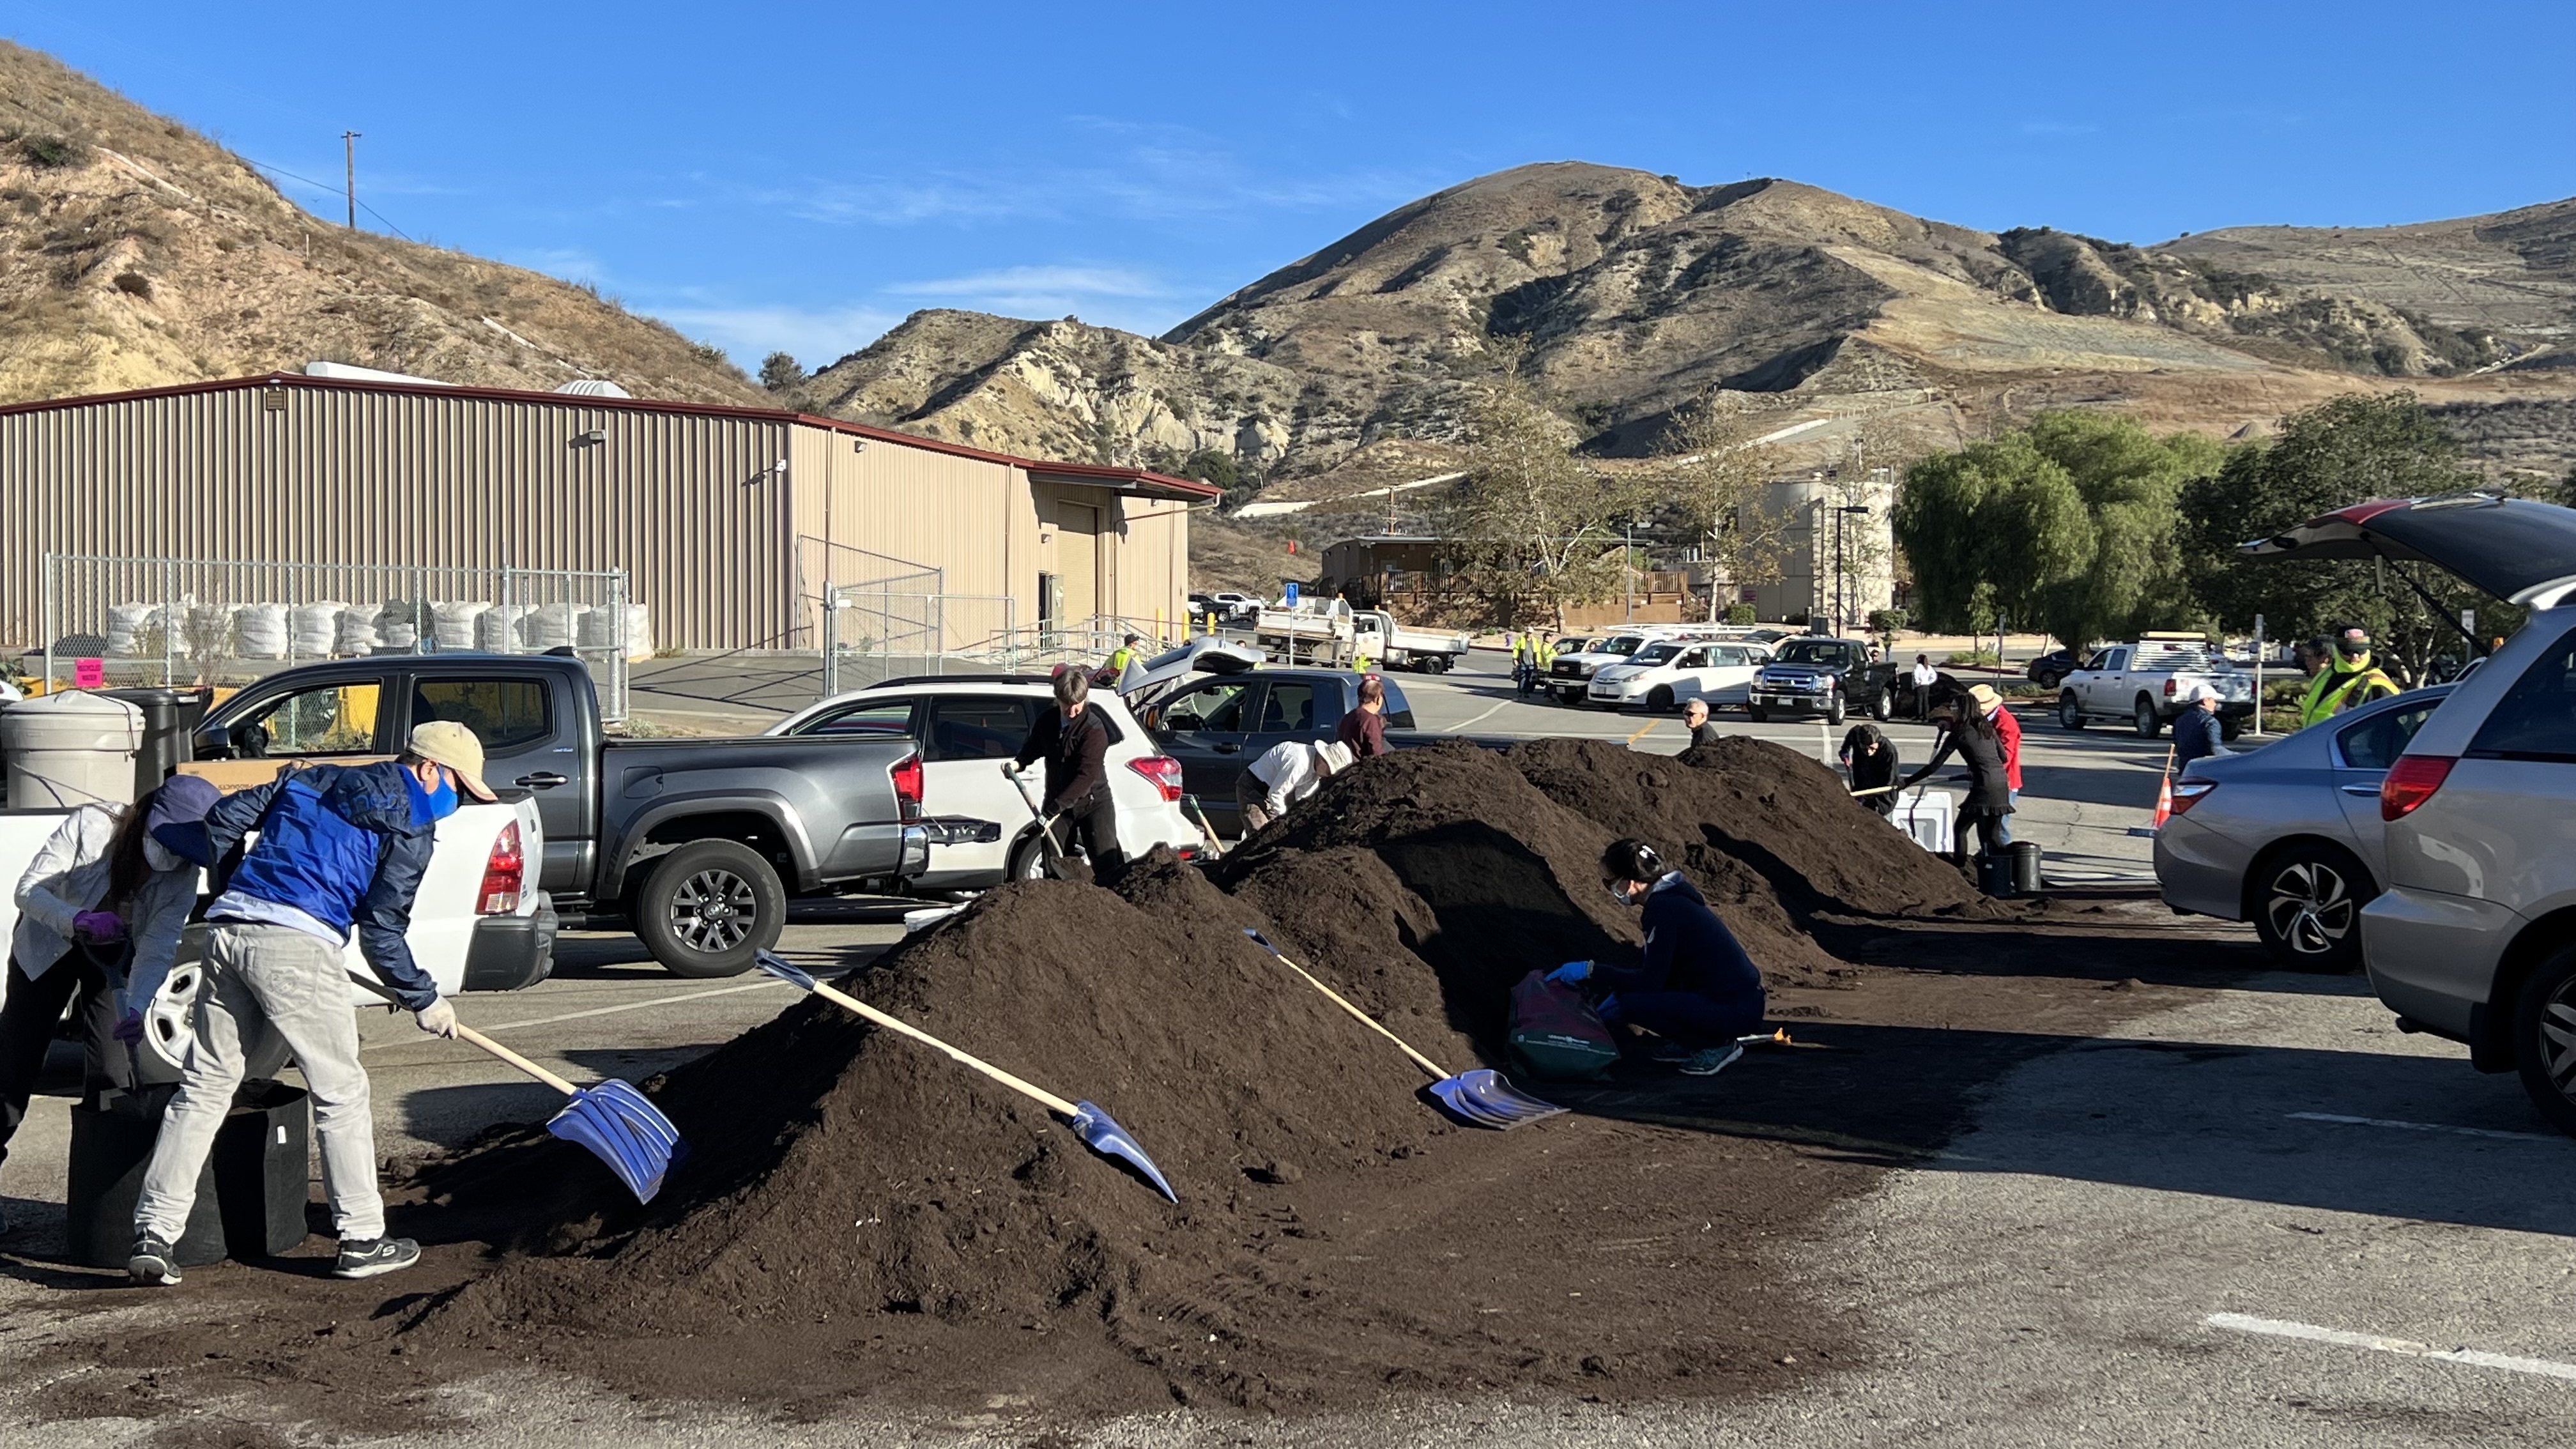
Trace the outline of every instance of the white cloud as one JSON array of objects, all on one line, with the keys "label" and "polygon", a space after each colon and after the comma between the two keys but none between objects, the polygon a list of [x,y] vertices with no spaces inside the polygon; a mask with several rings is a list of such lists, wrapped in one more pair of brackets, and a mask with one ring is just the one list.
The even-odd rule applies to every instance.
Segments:
[{"label": "white cloud", "polygon": [[987,297],[1006,294],[1032,294],[1125,297],[1155,297],[1169,295],[1167,288],[1142,273],[1111,267],[1046,266],[1023,265],[963,276],[894,284],[883,289],[890,294],[947,297]]},{"label": "white cloud", "polygon": [[863,307],[811,310],[780,306],[747,307],[679,307],[647,309],[686,334],[717,345],[748,370],[755,369],[769,352],[783,350],[794,356],[811,372],[867,345],[902,319],[898,314]]},{"label": "white cloud", "polygon": [[609,280],[606,265],[586,248],[554,248],[515,249],[505,254],[504,259],[512,264],[574,282],[598,286]]}]

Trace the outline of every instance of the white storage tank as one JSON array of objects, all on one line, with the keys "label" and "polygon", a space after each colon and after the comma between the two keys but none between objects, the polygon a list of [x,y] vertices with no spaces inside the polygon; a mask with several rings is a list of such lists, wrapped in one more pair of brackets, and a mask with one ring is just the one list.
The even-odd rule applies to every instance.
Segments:
[{"label": "white storage tank", "polygon": [[130,803],[134,797],[136,757],[144,744],[144,712],[132,703],[85,691],[68,691],[19,702],[0,714],[0,752],[5,752],[9,775],[9,803],[12,809],[68,808],[103,801]]}]

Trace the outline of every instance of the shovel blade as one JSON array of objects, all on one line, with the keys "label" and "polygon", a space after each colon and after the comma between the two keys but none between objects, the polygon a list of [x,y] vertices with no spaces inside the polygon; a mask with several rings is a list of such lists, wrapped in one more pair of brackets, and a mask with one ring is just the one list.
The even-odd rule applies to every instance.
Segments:
[{"label": "shovel blade", "polygon": [[1130,1164],[1170,1201],[1176,1204],[1178,1198],[1161,1172],[1125,1129],[1094,1103],[1083,1101],[1078,1103],[1071,1125],[1084,1142],[1095,1151]]},{"label": "shovel blade", "polygon": [[1519,1090],[1493,1069],[1475,1069],[1432,1084],[1429,1089],[1441,1105],[1469,1124],[1505,1130],[1569,1111]]},{"label": "shovel blade", "polygon": [[767,950],[757,950],[755,954],[755,964],[763,973],[810,992],[818,985],[817,979],[810,973]]},{"label": "shovel blade", "polygon": [[657,1193],[681,1145],[677,1129],[635,1089],[620,1080],[578,1092],[548,1125],[548,1131],[558,1138],[582,1146],[599,1158],[641,1203],[649,1203]]}]

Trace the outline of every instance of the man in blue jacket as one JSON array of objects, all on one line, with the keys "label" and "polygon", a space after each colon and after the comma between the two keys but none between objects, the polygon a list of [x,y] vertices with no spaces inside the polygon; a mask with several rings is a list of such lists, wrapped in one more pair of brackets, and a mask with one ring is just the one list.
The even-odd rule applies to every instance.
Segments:
[{"label": "man in blue jacket", "polygon": [[1628,968],[1573,961],[1549,973],[1550,980],[1587,983],[1600,992],[1594,1004],[1605,1022],[1631,1024],[1658,1034],[1679,1054],[1679,1071],[1694,1076],[1714,1075],[1732,1063],[1744,1050],[1736,1038],[1759,1029],[1765,1013],[1765,991],[1760,972],[1696,887],[1678,870],[1668,870],[1654,848],[1637,839],[1621,839],[1610,844],[1601,860],[1605,887],[1621,904],[1641,906],[1646,941],[1639,964]]},{"label": "man in blue jacket", "polygon": [[219,867],[253,831],[259,839],[216,888],[189,1056],[159,1132],[139,1196],[129,1275],[138,1283],[166,1286],[181,1281],[173,1247],[188,1222],[202,1169],[254,1051],[281,1040],[306,1077],[339,1244],[334,1276],[363,1279],[412,1265],[420,1256],[416,1242],[386,1237],[373,1143],[370,1086],[362,1066],[343,953],[352,927],[369,966],[427,1033],[453,1037],[456,1014],[411,954],[405,936],[414,899],[434,848],[436,823],[457,808],[459,789],[485,802],[497,798],[482,781],[483,749],[470,729],[450,720],[419,725],[398,761],[353,767],[317,766],[227,797],[206,816],[198,862]]}]

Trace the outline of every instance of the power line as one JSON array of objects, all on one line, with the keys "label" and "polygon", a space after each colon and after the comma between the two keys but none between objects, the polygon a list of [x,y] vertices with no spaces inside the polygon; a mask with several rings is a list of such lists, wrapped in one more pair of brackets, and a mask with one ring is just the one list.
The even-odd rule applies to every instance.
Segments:
[{"label": "power line", "polygon": [[[242,157],[245,162],[257,169],[304,183],[329,193],[338,193],[340,189],[314,179],[247,157]],[[383,223],[390,229],[407,241],[415,240],[369,204],[359,201],[358,208]]]}]

